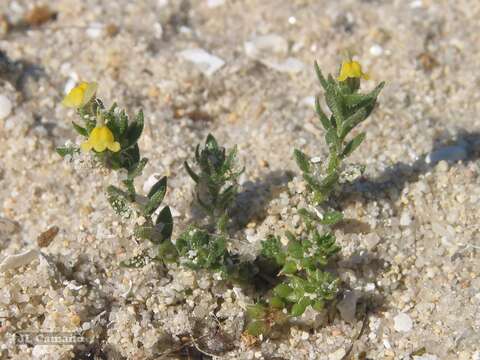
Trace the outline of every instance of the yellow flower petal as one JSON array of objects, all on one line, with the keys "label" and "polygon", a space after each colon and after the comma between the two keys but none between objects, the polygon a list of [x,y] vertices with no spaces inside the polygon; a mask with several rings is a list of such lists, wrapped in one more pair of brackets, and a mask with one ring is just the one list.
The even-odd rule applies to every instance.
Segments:
[{"label": "yellow flower petal", "polygon": [[63,99],[62,104],[67,107],[74,108],[79,108],[85,106],[95,95],[98,86],[96,82],[92,82],[90,83],[86,82],[82,82],[72,89]]},{"label": "yellow flower petal", "polygon": [[340,81],[344,81],[348,79],[349,78],[363,78],[366,80],[368,79],[368,75],[365,73],[363,73],[362,68],[360,63],[356,61],[343,61],[339,76],[338,76],[337,80]]},{"label": "yellow flower petal", "polygon": [[106,126],[98,126],[93,129],[89,135],[88,141],[81,145],[86,149],[91,150],[92,148],[97,152],[102,152],[107,149],[113,152],[119,152],[121,147],[119,143],[115,141],[113,134],[110,129]]},{"label": "yellow flower petal", "polygon": [[78,87],[75,87],[65,96],[62,102],[63,105],[67,107],[76,108],[80,107],[81,104],[83,100],[83,94],[84,94],[83,90]]},{"label": "yellow flower petal", "polygon": [[83,152],[89,152],[92,148],[92,147],[91,143],[87,140],[88,141],[83,142],[80,147]]},{"label": "yellow flower petal", "polygon": [[114,142],[107,145],[107,146],[109,150],[113,152],[117,152],[120,151],[120,143],[118,142]]}]

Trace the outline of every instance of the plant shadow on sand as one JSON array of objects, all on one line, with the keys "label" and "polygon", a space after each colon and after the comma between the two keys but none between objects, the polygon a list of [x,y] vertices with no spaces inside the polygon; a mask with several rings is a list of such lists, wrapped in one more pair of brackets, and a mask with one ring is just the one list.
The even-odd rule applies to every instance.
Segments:
[{"label": "plant shadow on sand", "polygon": [[267,217],[266,210],[268,204],[287,188],[287,184],[293,179],[294,174],[289,171],[275,170],[266,174],[261,178],[254,181],[247,181],[242,185],[242,189],[237,196],[232,212],[232,219],[235,219],[234,231],[241,230],[251,222],[261,223]]},{"label": "plant shadow on sand", "polygon": [[424,154],[411,164],[401,162],[394,164],[386,169],[382,174],[375,179],[367,179],[364,177],[358,179],[351,184],[347,186],[339,200],[345,202],[352,198],[352,194],[361,194],[365,201],[388,200],[395,202],[401,195],[402,191],[408,183],[412,183],[418,181],[421,175],[425,174],[432,170],[440,160],[444,160],[451,164],[460,161],[464,163],[474,162],[480,158],[480,132],[471,132],[461,129],[455,137],[441,136],[435,139],[431,152]]}]

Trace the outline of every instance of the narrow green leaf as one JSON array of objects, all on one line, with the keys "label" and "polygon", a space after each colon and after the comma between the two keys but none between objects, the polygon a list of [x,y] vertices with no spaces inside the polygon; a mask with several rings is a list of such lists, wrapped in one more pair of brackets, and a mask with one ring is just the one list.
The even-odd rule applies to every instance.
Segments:
[{"label": "narrow green leaf", "polygon": [[187,161],[185,161],[184,164],[184,166],[186,170],[189,175],[193,180],[194,182],[198,184],[199,182],[199,177],[190,167]]},{"label": "narrow green leaf", "polygon": [[255,304],[253,305],[248,305],[247,308],[247,316],[254,319],[259,319],[263,318],[266,314],[266,310],[265,307],[259,304]]},{"label": "narrow green leaf", "polygon": [[320,185],[320,189],[325,192],[329,192],[331,190],[338,180],[338,173],[336,172],[334,172],[330,174],[323,179]]},{"label": "narrow green leaf", "polygon": [[171,236],[173,231],[173,219],[170,208],[167,206],[161,210],[156,220],[156,225],[157,227],[161,225],[161,229],[160,232],[163,240],[170,239]]},{"label": "narrow green leaf", "polygon": [[255,336],[259,336],[266,333],[268,328],[264,320],[260,320],[258,321],[253,321],[249,324],[248,325],[246,330],[250,335]]},{"label": "narrow green leaf", "polygon": [[342,141],[346,136],[353,128],[366,119],[367,115],[367,110],[364,108],[362,108],[358,110],[353,114],[346,119],[344,123],[341,125],[339,133],[339,137]]},{"label": "narrow green leaf", "polygon": [[329,83],[325,96],[326,102],[334,117],[337,128],[343,123],[345,119],[344,118],[343,111],[340,99],[340,96],[336,93],[335,88],[331,85]]},{"label": "narrow green leaf", "polygon": [[318,300],[314,302],[312,306],[314,310],[318,311],[319,312],[323,310],[325,303],[324,305],[324,301],[320,300]]},{"label": "narrow green leaf", "polygon": [[126,111],[122,110],[118,117],[118,129],[120,137],[124,134],[128,126],[128,117],[125,112]]},{"label": "narrow green leaf", "polygon": [[331,127],[332,125],[325,113],[323,111],[320,104],[318,95],[315,98],[315,110],[321,122],[324,129],[328,131]]},{"label": "narrow green leaf", "polygon": [[321,71],[317,62],[315,60],[314,65],[316,73],[318,79],[325,91],[327,91],[328,84],[323,75]]},{"label": "narrow green leaf", "polygon": [[64,157],[68,155],[73,156],[73,154],[81,152],[80,151],[79,149],[72,146],[68,146],[70,147],[58,147],[56,148],[56,152],[62,157]]},{"label": "narrow green leaf", "polygon": [[303,177],[307,183],[312,189],[317,190],[320,188],[320,185],[316,179],[312,176],[308,174],[304,173],[303,176]]},{"label": "narrow green leaf", "polygon": [[285,235],[289,241],[290,242],[297,242],[295,235],[291,232],[287,230],[286,232],[285,230]]},{"label": "narrow green leaf", "polygon": [[286,298],[292,293],[293,289],[286,284],[282,283],[278,285],[273,289],[273,293],[278,296],[282,298]]},{"label": "narrow green leaf", "polygon": [[311,212],[304,208],[300,208],[302,209],[298,209],[298,214],[304,219],[308,221],[320,221],[319,217],[317,215],[312,212]]},{"label": "narrow green leaf", "polygon": [[376,99],[383,88],[386,82],[382,82],[373,89],[370,93],[366,94],[361,94],[357,93],[351,94],[345,96],[344,99],[346,106],[350,108],[358,106],[361,106],[372,100]]},{"label": "narrow green leaf", "polygon": [[128,179],[132,180],[137,177],[141,175],[142,172],[148,161],[148,159],[146,158],[142,158],[133,169],[130,170],[128,174]]},{"label": "narrow green leaf", "polygon": [[337,134],[335,129],[334,128],[330,128],[326,133],[325,136],[325,140],[327,143],[327,144],[331,150],[331,152],[337,148],[338,140]]},{"label": "narrow green leaf", "polygon": [[[155,189],[150,190],[149,195],[148,193],[149,200],[145,207],[144,211],[146,215],[150,215],[155,212],[155,211],[160,205],[163,200],[166,193],[166,176],[159,181],[160,185]],[[151,191],[153,190],[157,190],[155,192]],[[155,187],[158,183],[153,186]]]},{"label": "narrow green leaf", "polygon": [[297,317],[302,315],[305,311],[307,306],[310,305],[310,301],[308,298],[304,297],[300,299],[299,302],[293,305],[290,313],[291,313],[292,316]]},{"label": "narrow green leaf", "polygon": [[72,124],[75,130],[81,135],[85,137],[88,137],[89,135],[88,130],[83,127],[77,124],[73,121],[72,120]]},{"label": "narrow green leaf", "polygon": [[144,117],[143,112],[144,111],[140,110],[135,119],[128,127],[126,131],[126,137],[128,140],[128,146],[132,146],[137,143],[137,142],[141,135],[143,131],[144,125]]},{"label": "narrow green leaf", "polygon": [[342,220],[343,220],[343,213],[336,211],[331,211],[326,213],[325,213],[322,220],[321,221],[322,224],[327,225],[334,225]]},{"label": "narrow green leaf", "polygon": [[122,267],[131,268],[139,268],[143,267],[149,262],[152,260],[147,254],[143,253],[128,259],[120,262],[120,266]]},{"label": "narrow green leaf", "polygon": [[175,262],[178,258],[178,253],[175,246],[171,241],[167,240],[165,241],[164,241],[158,246],[158,250],[157,255],[162,261],[167,263],[171,263]]},{"label": "narrow green leaf", "polygon": [[205,144],[205,148],[209,150],[215,150],[219,148],[218,143],[215,138],[212,134],[208,134]]},{"label": "narrow green leaf", "polygon": [[281,298],[277,297],[272,297],[269,301],[270,306],[273,308],[278,309],[282,309],[285,307],[285,303],[283,302]]},{"label": "narrow green leaf", "polygon": [[301,171],[305,173],[309,173],[311,172],[310,161],[309,157],[304,153],[298,149],[294,149],[294,157],[297,164]]},{"label": "narrow green leaf", "polygon": [[294,274],[297,270],[297,266],[296,262],[292,261],[287,261],[281,270],[280,273],[287,274]]},{"label": "narrow green leaf", "polygon": [[165,176],[155,183],[149,191],[147,197],[150,198],[160,191],[161,192],[163,193],[163,197],[165,195],[167,188],[167,177]]},{"label": "narrow green leaf", "polygon": [[360,145],[364,140],[366,136],[366,132],[362,132],[356,136],[350,141],[347,143],[342,153],[343,158],[347,157],[353,153]]}]

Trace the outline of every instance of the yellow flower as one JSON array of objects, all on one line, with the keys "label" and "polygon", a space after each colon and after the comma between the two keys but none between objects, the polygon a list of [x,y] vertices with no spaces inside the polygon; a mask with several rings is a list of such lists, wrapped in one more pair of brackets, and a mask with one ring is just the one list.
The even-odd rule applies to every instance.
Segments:
[{"label": "yellow flower", "polygon": [[67,107],[74,108],[79,108],[85,106],[94,96],[98,86],[96,82],[82,82],[72,89],[64,98],[62,104]]},{"label": "yellow flower", "polygon": [[344,61],[343,60],[341,69],[340,74],[337,79],[339,80],[337,81],[344,81],[349,78],[362,78],[366,80],[370,79],[369,78],[368,74],[364,73],[362,70],[361,64],[359,62],[355,61],[351,60],[353,61]]},{"label": "yellow flower", "polygon": [[114,140],[113,134],[107,126],[103,125],[104,126],[98,126],[93,129],[89,135],[88,140],[81,144],[81,149],[86,152],[91,150],[93,148],[97,152],[102,152],[107,149],[113,152],[118,152],[120,149],[120,144]]}]

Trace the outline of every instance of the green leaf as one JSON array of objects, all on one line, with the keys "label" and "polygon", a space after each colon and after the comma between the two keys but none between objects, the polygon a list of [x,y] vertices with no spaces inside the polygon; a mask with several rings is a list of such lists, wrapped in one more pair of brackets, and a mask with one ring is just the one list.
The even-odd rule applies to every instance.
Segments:
[{"label": "green leaf", "polygon": [[219,196],[219,200],[218,203],[220,208],[225,209],[226,209],[231,205],[235,198],[237,194],[237,186],[238,185],[234,184],[225,189]]},{"label": "green leaf", "polygon": [[281,298],[277,297],[272,297],[269,301],[271,307],[277,309],[282,309],[285,307],[285,303],[283,302]]},{"label": "green leaf", "polygon": [[297,149],[294,149],[294,157],[297,164],[301,171],[306,173],[310,173],[311,169],[310,168],[310,161],[307,155],[301,151]]},{"label": "green leaf", "polygon": [[278,296],[282,298],[286,298],[292,293],[293,289],[291,288],[286,284],[280,283],[282,284],[277,285],[273,290],[273,293]]},{"label": "green leaf", "polygon": [[293,305],[290,313],[291,313],[292,316],[297,317],[302,315],[305,311],[307,306],[310,305],[310,301],[311,302],[308,298],[304,297],[300,299],[299,302]]},{"label": "green leaf", "polygon": [[160,231],[162,236],[162,239],[165,240],[170,238],[172,234],[173,230],[173,219],[170,208],[167,206],[161,210],[156,220],[156,226],[157,226],[161,225],[162,227]]},{"label": "green leaf", "polygon": [[294,258],[299,259],[303,258],[304,254],[304,250],[301,243],[298,241],[293,241],[295,242],[290,242],[288,246],[288,252],[290,256]]},{"label": "green leaf", "polygon": [[338,179],[338,174],[335,172],[334,172],[330,174],[323,179],[320,185],[320,190],[324,192],[328,192],[331,191],[335,184],[337,183]]},{"label": "green leaf", "polygon": [[331,211],[326,213],[325,213],[322,220],[321,221],[322,224],[327,225],[334,225],[342,220],[343,220],[343,213],[336,211]]},{"label": "green leaf", "polygon": [[364,105],[371,101],[376,99],[383,88],[386,82],[382,82],[374,88],[371,92],[365,95],[366,94],[359,94],[357,93],[353,94],[345,95],[344,99],[346,106],[350,108]]},{"label": "green leaf", "polygon": [[198,184],[199,182],[199,177],[190,167],[187,161],[185,161],[184,164],[184,166],[186,170],[189,175],[193,180],[194,182]]},{"label": "green leaf", "polygon": [[328,131],[332,126],[332,125],[325,113],[323,111],[320,104],[319,98],[317,95],[315,98],[315,110],[321,122],[324,129]]},{"label": "green leaf", "polygon": [[132,180],[137,177],[141,175],[142,172],[148,161],[148,159],[146,158],[142,158],[137,164],[137,165],[130,170],[129,169],[128,175],[128,179]]},{"label": "green leaf", "polygon": [[79,153],[80,151],[79,149],[72,146],[66,146],[64,147],[58,147],[56,148],[56,152],[62,157],[64,157],[68,155],[72,156],[76,153]]},{"label": "green leaf", "polygon": [[366,132],[362,132],[356,136],[350,141],[347,143],[343,151],[341,156],[344,158],[347,157],[353,153],[360,145],[364,140],[366,136]]},{"label": "green leaf", "polygon": [[344,123],[342,123],[339,134],[339,139],[343,140],[353,128],[366,119],[367,115],[367,110],[364,108],[362,108],[358,110],[353,114],[346,119]]},{"label": "green leaf", "polygon": [[316,179],[312,176],[304,173],[303,176],[303,177],[309,186],[316,190],[318,190],[320,186],[320,185]]},{"label": "green leaf", "polygon": [[253,304],[255,305],[251,305],[247,306],[247,316],[254,319],[259,319],[263,318],[266,314],[266,310],[265,307],[259,304]]},{"label": "green leaf", "polygon": [[315,60],[314,65],[314,66],[316,73],[317,77],[320,83],[321,84],[325,91],[327,91],[328,85],[328,84],[323,75],[321,71],[317,62]]},{"label": "green leaf", "polygon": [[138,139],[139,139],[143,131],[144,123],[144,117],[143,112],[141,109],[132,123],[130,123],[126,131],[126,137],[128,141],[128,147],[132,146],[137,143]]},{"label": "green leaf", "polygon": [[158,250],[157,254],[159,258],[163,261],[167,263],[172,263],[178,260],[178,254],[177,250],[175,246],[171,241],[167,240],[165,241],[164,241],[158,246]]},{"label": "green leaf", "polygon": [[205,144],[205,148],[208,150],[215,150],[219,149],[218,143],[215,138],[212,134],[208,134]]},{"label": "green leaf", "polygon": [[286,230],[288,231],[285,231],[285,235],[289,241],[290,242],[297,242],[295,235],[290,231]]},{"label": "green leaf", "polygon": [[130,201],[129,198],[129,194],[114,186],[111,185],[107,187],[107,197],[110,204],[116,213],[120,215],[125,213],[129,210],[128,205]]},{"label": "green leaf", "polygon": [[163,193],[162,199],[163,201],[163,196],[165,195],[167,187],[167,177],[165,176],[155,183],[149,191],[148,195],[147,196],[150,200],[156,193],[160,192]]},{"label": "green leaf", "polygon": [[331,111],[335,119],[335,123],[338,129],[345,119],[343,113],[343,106],[341,100],[341,95],[336,91],[336,87],[329,83],[325,94],[325,98],[327,105]]},{"label": "green leaf", "polygon": [[163,241],[160,229],[159,229],[155,226],[136,226],[134,230],[134,235],[137,237],[142,239],[151,241],[153,243],[159,243]]},{"label": "green leaf", "polygon": [[298,209],[298,213],[304,220],[309,221],[320,221],[320,218],[315,214],[311,212],[304,208],[300,208],[302,209]]},{"label": "green leaf", "polygon": [[88,137],[89,135],[88,130],[83,127],[77,124],[73,121],[72,120],[72,124],[75,130],[81,135],[85,137]]},{"label": "green leaf", "polygon": [[259,321],[253,321],[249,324],[248,325],[246,330],[250,335],[255,336],[259,336],[266,333],[268,328],[265,322],[266,321],[261,320]]},{"label": "green leaf", "polygon": [[144,212],[147,216],[153,214],[160,205],[163,200],[166,193],[167,187],[167,179],[168,178],[164,177],[158,181],[151,189],[148,194],[148,201],[144,208]]},{"label": "green leaf", "polygon": [[118,117],[118,130],[120,138],[125,132],[128,126],[128,117],[125,112],[126,111],[122,110]]},{"label": "green leaf", "polygon": [[231,171],[235,163],[235,161],[237,154],[237,146],[235,146],[229,151],[224,163],[224,172]]},{"label": "green leaf", "polygon": [[287,274],[292,274],[296,272],[297,272],[297,266],[296,262],[292,261],[287,261],[281,270],[280,273]]},{"label": "green leaf", "polygon": [[334,128],[330,128],[326,133],[325,135],[325,139],[329,147],[330,151],[330,152],[335,151],[338,143],[338,139],[336,130]]},{"label": "green leaf", "polygon": [[325,304],[323,300],[318,300],[314,302],[312,306],[314,310],[318,311],[322,311],[324,307]]},{"label": "green leaf", "polygon": [[120,262],[120,266],[122,267],[131,268],[139,268],[143,267],[149,262],[152,260],[146,253],[143,253],[128,259]]}]

